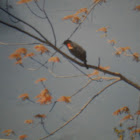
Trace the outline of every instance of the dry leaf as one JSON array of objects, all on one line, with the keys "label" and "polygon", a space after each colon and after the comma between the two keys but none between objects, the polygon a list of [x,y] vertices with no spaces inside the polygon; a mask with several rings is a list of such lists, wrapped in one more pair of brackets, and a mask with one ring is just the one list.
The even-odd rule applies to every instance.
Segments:
[{"label": "dry leaf", "polygon": [[20,135],[19,138],[19,140],[23,140],[28,137],[26,136],[28,135],[23,134],[25,135]]},{"label": "dry leaf", "polygon": [[12,129],[9,129],[5,130],[1,133],[3,133],[7,136],[12,135],[10,134],[15,134],[15,133]]},{"label": "dry leaf", "polygon": [[140,110],[139,110],[134,114],[136,115],[140,115]]},{"label": "dry leaf", "polygon": [[105,33],[107,33],[107,28],[109,27],[101,27],[103,28],[99,28],[99,29],[95,31],[97,32],[101,31]]},{"label": "dry leaf", "polygon": [[129,113],[129,108],[126,106],[123,107],[117,110],[112,114],[114,115],[118,115],[124,112],[125,113]]},{"label": "dry leaf", "polygon": [[75,23],[80,23],[81,19],[79,16],[75,16],[72,18],[72,22]]},{"label": "dry leaf", "polygon": [[48,60],[48,62],[60,62],[60,61],[59,57],[55,56],[57,57],[50,57]]},{"label": "dry leaf", "polygon": [[63,16],[62,20],[66,20],[74,18],[73,17],[73,15],[69,15],[64,17]]},{"label": "dry leaf", "polygon": [[28,124],[32,124],[33,122],[33,120],[25,120],[24,123]]},{"label": "dry leaf", "polygon": [[138,63],[140,55],[140,54],[136,52],[134,53],[133,54],[133,60],[137,61]]},{"label": "dry leaf", "polygon": [[33,57],[35,54],[33,52],[26,54],[24,57],[24,58],[29,57]]},{"label": "dry leaf", "polygon": [[37,50],[35,51],[37,51],[41,53],[42,54],[46,52],[50,52],[49,51],[44,45],[40,44],[41,45],[37,45],[33,47]]},{"label": "dry leaf", "polygon": [[88,74],[88,77],[95,76],[95,75],[99,75],[99,71],[97,70],[92,70],[94,71],[90,74]]},{"label": "dry leaf", "polygon": [[40,82],[43,82],[47,80],[47,79],[43,77],[44,78],[40,78],[35,81],[36,84]]},{"label": "dry leaf", "polygon": [[17,4],[21,4],[31,2],[33,0],[21,0],[17,2]]},{"label": "dry leaf", "polygon": [[16,61],[15,64],[22,64],[22,59],[20,59]]},{"label": "dry leaf", "polygon": [[106,70],[110,69],[110,66],[102,67],[101,65],[99,68],[103,69],[101,70]]},{"label": "dry leaf", "polygon": [[13,52],[15,53],[13,53],[8,57],[11,59],[18,59],[16,60],[21,59],[21,55],[17,53]]},{"label": "dry leaf", "polygon": [[56,100],[59,102],[64,102],[68,103],[71,102],[71,97],[69,96],[62,96],[58,99]]},{"label": "dry leaf", "polygon": [[80,9],[73,15],[76,16],[81,13],[89,14],[88,13],[88,9],[86,8],[82,8]]},{"label": "dry leaf", "polygon": [[116,44],[116,40],[113,39],[111,40],[106,41],[112,45],[115,45]]},{"label": "dry leaf", "polygon": [[138,133],[140,133],[140,128],[138,128],[132,131],[131,130],[131,134]]},{"label": "dry leaf", "polygon": [[46,115],[44,114],[38,114],[33,117],[37,118],[46,118]]},{"label": "dry leaf", "polygon": [[46,94],[46,95],[39,98],[36,102],[38,102],[42,105],[43,104],[50,104],[52,101],[52,96],[50,94]]},{"label": "dry leaf", "polygon": [[136,5],[138,6],[135,6],[134,10],[140,11],[140,5]]},{"label": "dry leaf", "polygon": [[17,97],[20,98],[24,101],[24,100],[29,99],[29,94],[27,93],[23,93],[25,94],[21,94],[21,95]]},{"label": "dry leaf", "polygon": [[94,5],[95,4],[103,2],[104,2],[105,4],[106,0],[93,0]]},{"label": "dry leaf", "polygon": [[121,123],[129,119],[133,119],[133,116],[129,114],[127,115],[122,119],[120,120],[120,124]]},{"label": "dry leaf", "polygon": [[25,48],[18,48],[15,52],[15,53],[22,54],[26,55],[27,53],[27,49]]}]

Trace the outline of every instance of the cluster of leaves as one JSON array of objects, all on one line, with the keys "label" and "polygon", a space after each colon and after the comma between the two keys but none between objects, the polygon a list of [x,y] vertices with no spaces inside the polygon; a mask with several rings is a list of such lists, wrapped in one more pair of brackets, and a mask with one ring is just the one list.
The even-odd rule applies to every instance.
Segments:
[{"label": "cluster of leaves", "polygon": [[[15,131],[11,129],[6,129],[8,130],[4,130],[2,133],[6,135],[4,136],[16,135]],[[33,117],[40,119],[41,121],[42,124],[43,119],[47,118],[46,117],[46,115],[44,114],[37,114]],[[24,140],[29,136],[25,134],[21,134],[23,135],[19,135],[18,138],[20,140]],[[33,124],[34,122],[34,120],[25,120],[24,123],[27,124]]]},{"label": "cluster of leaves", "polygon": [[[128,131],[130,136],[132,140],[136,140],[135,139],[136,134],[140,134],[140,128],[138,128],[137,124],[134,125],[135,122],[134,121],[137,120],[138,122],[138,116],[140,116],[140,111],[139,109],[136,113],[132,114],[134,115],[130,114],[130,109],[126,106],[120,108],[114,112],[113,113],[114,116],[117,116],[123,114],[127,114],[120,120],[119,124],[119,128],[117,127],[114,128],[114,132],[116,133],[119,138],[119,140],[123,140],[125,135],[123,135],[127,132],[125,131]],[[123,129],[122,127],[123,127],[124,122],[126,122],[130,120],[134,122],[132,123],[134,124],[128,127]]]},{"label": "cluster of leaves", "polygon": [[[87,8],[82,8],[80,9],[73,14],[69,15],[66,16],[61,19],[64,20],[68,20],[72,21],[72,22],[77,24],[81,23],[86,19],[88,14],[89,14],[89,12],[92,8],[88,10]],[[94,3],[93,7],[94,6],[97,4],[99,4],[103,2],[106,2],[106,0],[93,0],[93,5]]]},{"label": "cluster of leaves", "polygon": [[85,18],[88,13],[88,9],[86,8],[82,8],[80,9],[75,13],[71,15],[68,15],[62,18],[64,19],[61,20],[71,20],[72,22],[77,24],[81,22],[83,18]]},{"label": "cluster of leaves", "polygon": [[[117,42],[115,39],[110,39],[112,40],[107,40],[108,43],[112,45],[110,46],[113,46],[115,50],[114,54],[117,56],[119,56],[123,54],[123,55],[127,56],[131,56],[132,57],[134,61],[139,62],[140,60],[140,54],[137,52],[132,53],[131,47],[129,46],[122,47],[118,47],[114,46],[118,43]],[[102,27],[97,30],[95,31],[98,32],[103,32],[104,34],[100,37],[107,37],[108,28],[110,27]]]},{"label": "cluster of leaves", "polygon": [[[38,100],[36,102],[41,104],[41,105],[45,104],[49,104],[53,102],[52,101],[53,98],[50,93],[48,89],[46,88],[45,88],[36,96],[34,96],[36,97],[34,98]],[[71,97],[69,96],[62,96],[55,101],[56,102],[64,102],[68,103],[71,102]],[[31,99],[29,98],[29,94],[28,93],[24,93],[19,96],[17,97],[19,98],[23,100],[23,101]],[[40,82],[41,82],[41,83],[43,86],[44,88],[44,83],[42,83],[48,79],[45,78],[40,78],[35,81],[36,84]]]},{"label": "cluster of leaves", "polygon": [[[19,48],[16,50],[11,54],[10,54],[9,58],[11,59],[15,59],[16,60],[15,64],[23,64],[23,59],[28,57],[31,58],[32,58],[36,55],[32,52],[29,52],[28,54],[28,50],[25,48]],[[34,49],[35,49],[37,53],[38,51],[41,55],[45,53],[48,54],[50,52],[44,45],[40,44],[35,46],[34,45]],[[59,57],[55,56],[56,57],[50,57],[48,60],[48,62],[54,62],[52,63],[60,62],[60,61]]]}]

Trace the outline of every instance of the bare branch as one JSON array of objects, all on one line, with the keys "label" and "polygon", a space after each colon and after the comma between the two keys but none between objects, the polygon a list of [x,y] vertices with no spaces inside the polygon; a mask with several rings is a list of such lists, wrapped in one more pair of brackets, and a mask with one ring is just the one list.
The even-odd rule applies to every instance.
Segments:
[{"label": "bare branch", "polygon": [[82,113],[85,109],[92,101],[94,99],[99,95],[105,90],[111,86],[121,80],[119,79],[111,83],[105,87],[91,98],[81,109],[80,111],[65,123],[61,126],[52,132],[48,135],[44,137],[39,139],[40,140],[46,139],[47,138],[54,134],[63,128],[67,125]]},{"label": "bare branch", "polygon": [[36,28],[24,21],[19,18],[18,18],[4,9],[1,7],[0,6],[0,10],[1,10],[7,14],[21,22],[31,28],[35,31],[47,42],[49,41],[36,29]]}]

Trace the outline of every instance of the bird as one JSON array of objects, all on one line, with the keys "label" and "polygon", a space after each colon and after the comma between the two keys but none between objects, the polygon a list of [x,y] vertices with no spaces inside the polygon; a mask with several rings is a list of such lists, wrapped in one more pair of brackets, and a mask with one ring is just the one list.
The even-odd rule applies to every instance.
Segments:
[{"label": "bird", "polygon": [[84,62],[85,67],[88,69],[86,57],[86,51],[82,48],[83,47],[78,44],[70,40],[66,40],[62,43],[65,45],[66,45],[70,53],[74,56],[80,60]]}]

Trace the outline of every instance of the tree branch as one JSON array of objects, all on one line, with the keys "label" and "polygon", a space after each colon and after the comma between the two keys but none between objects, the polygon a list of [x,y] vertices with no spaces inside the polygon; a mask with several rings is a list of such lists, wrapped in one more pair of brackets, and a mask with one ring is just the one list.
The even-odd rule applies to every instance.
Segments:
[{"label": "tree branch", "polygon": [[121,80],[119,79],[117,80],[116,80],[105,87],[91,98],[81,109],[78,113],[74,116],[61,126],[57,129],[50,133],[49,135],[39,139],[40,140],[46,139],[47,138],[54,134],[63,128],[67,125],[82,113],[85,109],[91,102],[91,101],[97,97],[99,95],[105,90],[111,86]]},{"label": "tree branch", "polygon": [[[84,67],[86,66],[82,63],[69,56],[54,45],[49,41],[48,40],[46,41],[45,39],[45,41],[35,36],[30,33],[19,28],[3,21],[1,19],[0,22],[1,23],[12,28],[17,30],[37,40],[48,45],[52,48],[58,52],[63,56],[68,59],[82,67]],[[128,79],[124,76],[121,74],[117,72],[113,72],[111,71],[105,70],[97,66],[87,64],[88,67],[94,69],[98,70],[104,73],[119,77],[120,79],[132,86],[139,90],[140,90],[140,85],[139,85]]]}]

